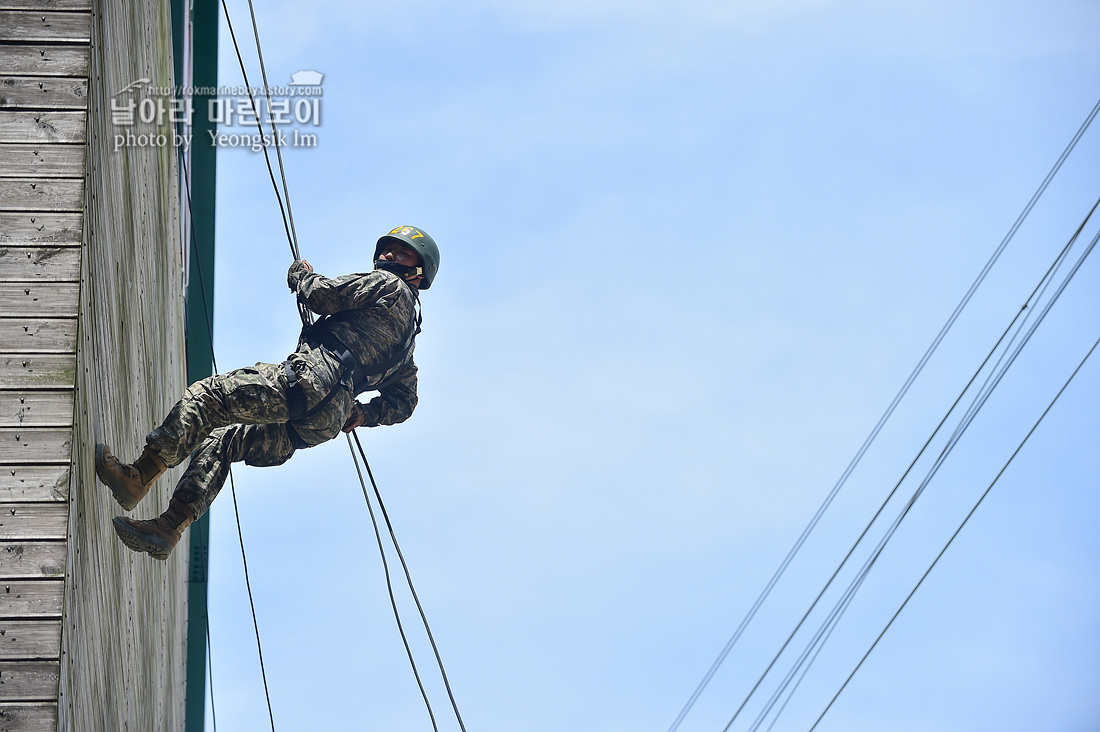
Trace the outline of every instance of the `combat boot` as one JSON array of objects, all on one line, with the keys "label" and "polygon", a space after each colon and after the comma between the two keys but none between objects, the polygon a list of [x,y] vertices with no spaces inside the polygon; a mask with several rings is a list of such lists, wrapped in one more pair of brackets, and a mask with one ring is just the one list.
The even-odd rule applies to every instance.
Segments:
[{"label": "combat boot", "polygon": [[109,446],[100,442],[96,447],[96,457],[95,461],[96,473],[102,482],[111,489],[116,500],[125,510],[130,511],[148,494],[150,487],[156,479],[166,471],[166,464],[157,452],[148,445],[133,465],[122,464],[111,452]]},{"label": "combat boot", "polygon": [[196,519],[190,509],[178,499],[172,498],[168,508],[160,517],[150,520],[137,520],[120,516],[113,519],[114,529],[124,544],[133,551],[149,553],[153,558],[162,561],[166,559],[180,540],[183,531]]}]

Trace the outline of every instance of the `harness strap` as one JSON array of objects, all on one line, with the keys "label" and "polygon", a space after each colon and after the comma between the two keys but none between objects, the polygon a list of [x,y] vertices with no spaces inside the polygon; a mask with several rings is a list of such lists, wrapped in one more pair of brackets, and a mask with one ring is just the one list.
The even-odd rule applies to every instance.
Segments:
[{"label": "harness strap", "polygon": [[[344,369],[341,379],[356,394],[367,389],[368,378],[387,372],[407,359],[415,337],[421,330],[422,316],[418,310],[410,321],[400,345],[384,360],[368,368],[363,366],[344,342],[329,329],[320,327],[332,316],[325,316],[314,324],[303,329],[300,339],[315,347],[319,345],[334,355],[341,363]],[[384,381],[373,388],[385,385]],[[320,330],[320,336],[315,335]]]},{"label": "harness strap", "polygon": [[303,387],[289,361],[282,362],[288,378],[287,398],[291,421],[298,421],[309,418],[325,407],[336,394],[339,388],[344,385],[343,381],[337,384],[315,405],[310,409],[306,410],[306,400]]},{"label": "harness strap", "polygon": [[303,440],[289,421],[285,425],[286,431],[292,445],[296,450],[307,449],[311,446]]},{"label": "harness strap", "polygon": [[299,418],[306,410],[306,402],[305,395],[297,374],[288,360],[282,363],[284,368],[287,380],[287,397],[288,409],[291,420]]},{"label": "harness strap", "polygon": [[310,447],[301,437],[292,424],[293,420],[301,418],[306,411],[306,401],[303,389],[296,372],[288,360],[283,362],[288,384],[287,389],[287,403],[291,421],[286,422],[285,427],[289,440],[295,449],[305,449]]}]

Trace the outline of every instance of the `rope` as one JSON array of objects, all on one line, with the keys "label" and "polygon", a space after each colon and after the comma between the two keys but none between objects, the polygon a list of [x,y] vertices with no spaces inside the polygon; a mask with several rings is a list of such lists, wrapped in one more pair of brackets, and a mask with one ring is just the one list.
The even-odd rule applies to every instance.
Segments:
[{"label": "rope", "polygon": [[[288,218],[287,210],[284,205],[276,180],[268,151],[260,116],[256,113],[256,123],[261,139],[262,149],[271,181],[278,202],[291,252],[295,260],[300,259],[296,242]],[[221,3],[244,82],[245,87],[253,110],[256,109],[255,100],[236,38],[234,30],[226,0],[221,0]]]},{"label": "rope", "polygon": [[[230,465],[229,476],[240,543],[245,580],[253,621],[261,673],[272,732],[275,728],[273,713],[262,653],[261,637],[251,588],[237,501],[233,471]],[[207,304],[207,297],[208,292],[204,278],[201,261],[196,256],[196,271],[199,278],[200,289],[203,294],[203,308],[207,323],[207,330],[211,351],[212,365],[215,373],[219,373],[214,350],[212,317]],[[193,219],[190,186],[190,172],[181,149],[176,147],[184,169],[184,178],[188,215]],[[194,225],[189,228],[192,244],[194,240]],[[213,703],[213,684],[211,671],[211,699]],[[209,621],[208,619],[207,638],[209,649]]]},{"label": "rope", "polygon": [[[409,588],[412,593],[429,639],[453,709],[461,730],[466,731],[450,686],[437,646],[421,604],[413,586],[410,573],[401,552],[373,476],[371,472],[357,435],[355,441],[358,447],[395,548],[401,561]],[[294,224],[285,170],[279,145],[275,144],[283,190],[281,196],[268,152],[262,124],[258,113],[256,119],[262,147],[270,178],[282,216],[285,230],[293,258],[301,260]],[[390,585],[389,573],[378,527],[368,497],[368,506],[378,539],[391,599],[400,632],[422,695],[432,720],[433,728],[436,729],[435,717],[422,684],[405,635]],[[266,74],[256,17],[252,0],[248,0],[249,8],[264,88],[268,103],[268,117],[273,133],[273,139],[278,140],[273,121],[270,115],[271,103],[270,89]],[[253,110],[257,107],[232,24],[226,0],[221,0],[234,48]],[[237,523],[245,569],[245,574],[257,637],[257,644],[260,654],[261,672],[263,673],[262,651],[259,640],[259,633],[251,591],[248,581],[247,565],[238,512]],[[299,314],[304,325],[309,326],[313,321],[313,315],[303,304],[298,303]],[[231,469],[229,474],[234,502],[234,508],[237,513],[237,504]],[[271,708],[265,673],[264,686],[268,701],[269,715]],[[366,490],[358,464],[354,462],[366,496]],[[274,729],[274,720],[271,714],[272,731]]]},{"label": "rope", "polygon": [[273,713],[263,658],[258,623],[253,595],[251,589],[243,536],[240,519],[238,504],[232,471],[230,468],[229,475],[234,511],[240,544],[245,581],[256,635],[258,656],[272,732],[275,728]]},{"label": "rope", "polygon": [[[260,40],[256,17],[252,0],[248,0],[248,4],[258,57],[265,94],[268,104],[268,119],[272,132],[272,140],[276,142],[275,146],[283,189],[283,195],[286,203],[286,207],[292,241],[292,250],[295,255],[295,259],[300,259],[298,244],[283,161],[281,154],[281,146],[277,143],[278,137],[272,114],[272,102]],[[260,142],[264,142],[262,133]]]},{"label": "rope", "polygon": [[413,673],[429,715],[433,729],[438,732],[438,728],[435,716],[419,673],[402,623],[396,602],[388,562],[384,549],[381,534],[373,508],[369,498],[361,469],[351,441],[351,433],[346,435],[354,466],[358,476],[374,530],[379,551],[382,561],[387,588],[391,606],[407,656],[412,667]]},{"label": "rope", "polygon": [[[437,645],[415,588],[407,565],[393,529],[390,519],[383,502],[376,482],[356,432],[349,433],[354,439],[365,468],[370,479],[374,494],[387,527],[390,537],[398,556],[404,572],[409,589],[417,607],[424,628],[431,645],[451,705],[460,728],[463,732],[467,732],[460,713]],[[366,499],[366,490],[364,484],[363,488]]]},{"label": "rope", "polygon": [[676,732],[701,695],[806,541],[896,409],[910,388],[972,297],[1065,161],[1100,110],[1100,99],[1096,104],[1022,211],[942,328],[829,493],[723,648],[666,732]]},{"label": "rope", "polygon": [[[292,255],[295,261],[301,259],[294,227],[280,145],[275,145],[286,200],[285,204],[276,181],[260,116],[257,112],[255,117],[265,161],[282,217],[285,231]],[[253,111],[256,111],[256,103],[237,41],[226,0],[221,0],[227,23],[246,89]],[[273,132],[275,131],[274,122],[270,115],[270,98],[256,23],[251,1],[249,3],[265,89],[268,101],[268,114]],[[310,325],[313,321],[312,313],[303,305],[298,303],[299,315],[303,325]],[[277,134],[273,134],[273,140],[277,140]]]}]

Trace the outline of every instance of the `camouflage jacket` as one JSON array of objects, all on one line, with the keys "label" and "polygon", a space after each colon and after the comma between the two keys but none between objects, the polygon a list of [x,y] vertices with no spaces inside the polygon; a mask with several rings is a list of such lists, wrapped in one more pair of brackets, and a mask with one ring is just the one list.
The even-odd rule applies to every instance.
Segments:
[{"label": "camouflage jacket", "polygon": [[[415,308],[417,296],[414,290],[395,274],[382,270],[352,274],[330,279],[310,270],[300,261],[295,261],[288,271],[288,286],[296,293],[298,300],[314,313],[326,316],[317,327],[327,329],[343,342],[356,358],[361,368],[369,371],[383,363],[402,346],[411,321],[416,317]],[[417,406],[417,370],[410,345],[407,357],[384,372],[371,376],[359,391],[378,391],[379,395],[363,406],[367,426],[388,425],[405,421]]]}]

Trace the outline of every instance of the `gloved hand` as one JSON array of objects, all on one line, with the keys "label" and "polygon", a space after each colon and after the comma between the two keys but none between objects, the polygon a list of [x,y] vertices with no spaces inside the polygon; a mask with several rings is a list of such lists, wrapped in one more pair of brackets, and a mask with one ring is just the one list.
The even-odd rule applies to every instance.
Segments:
[{"label": "gloved hand", "polygon": [[297,291],[299,281],[303,270],[307,272],[314,271],[311,265],[305,260],[297,260],[292,263],[289,269],[287,278],[288,286],[292,291]]},{"label": "gloved hand", "polygon": [[357,427],[364,425],[366,417],[362,404],[357,401],[353,405],[352,409],[342,429],[343,433],[349,433]]}]

